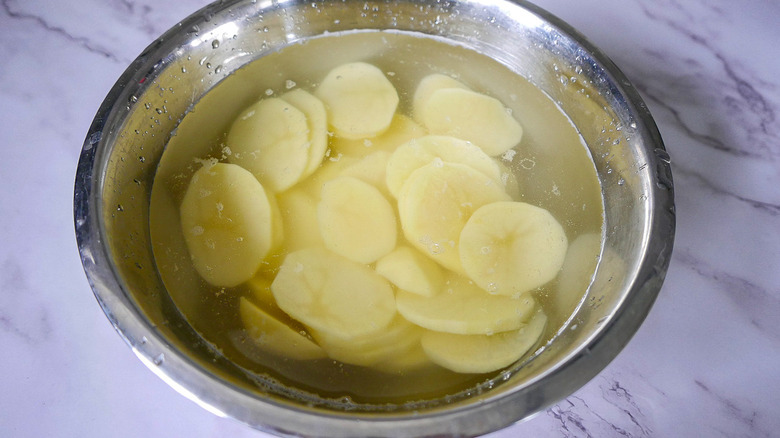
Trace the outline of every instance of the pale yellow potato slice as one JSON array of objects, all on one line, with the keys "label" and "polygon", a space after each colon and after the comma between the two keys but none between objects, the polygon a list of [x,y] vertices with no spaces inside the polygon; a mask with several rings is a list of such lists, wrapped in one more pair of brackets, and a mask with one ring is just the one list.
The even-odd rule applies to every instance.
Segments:
[{"label": "pale yellow potato slice", "polygon": [[297,186],[277,196],[279,208],[286,233],[284,248],[289,252],[312,246],[323,246],[324,243],[320,234],[319,223],[317,217],[317,200],[307,192]]},{"label": "pale yellow potato slice", "polygon": [[404,115],[396,113],[393,117],[391,124],[385,132],[378,136],[372,138],[356,139],[349,139],[337,136],[333,137],[330,142],[332,153],[339,153],[350,156],[362,157],[377,151],[383,151],[392,152],[400,145],[413,139],[427,135],[427,131],[420,125]]},{"label": "pale yellow potato slice", "polygon": [[547,210],[523,202],[498,202],[482,206],[476,210],[462,229],[459,245],[460,259],[465,272],[473,281],[488,292],[505,295],[516,295],[539,287],[556,277],[563,264],[568,244],[564,230],[558,222]]},{"label": "pale yellow potato slice", "polygon": [[390,253],[378,260],[375,267],[376,272],[386,278],[398,288],[406,291],[429,297],[435,295],[443,285],[444,279],[444,273],[440,266],[417,250],[410,247],[401,245],[397,247]]},{"label": "pale yellow potato slice", "polygon": [[274,193],[283,191],[298,182],[309,165],[310,150],[309,129],[306,115],[291,104],[279,98],[261,99],[241,113],[230,128],[226,142],[232,153],[227,157],[229,162],[240,165],[254,174],[261,183]]},{"label": "pale yellow potato slice", "polygon": [[321,197],[322,188],[328,182],[341,176],[345,169],[354,164],[360,161],[359,158],[348,156],[338,155],[326,158],[321,167],[315,171],[312,175],[301,182],[297,187],[301,189],[318,201]]},{"label": "pale yellow potato slice", "polygon": [[283,100],[291,104],[305,114],[309,131],[308,158],[307,165],[303,172],[302,178],[312,174],[322,163],[328,146],[327,115],[324,104],[316,97],[310,93],[302,89],[297,89],[280,96]]},{"label": "pale yellow potato slice", "polygon": [[403,232],[410,244],[444,267],[459,273],[463,272],[458,247],[462,228],[475,210],[486,204],[511,200],[499,183],[465,164],[435,161],[414,171],[404,184],[398,196],[399,215]]},{"label": "pale yellow potato slice", "polygon": [[365,62],[357,62],[344,64],[331,70],[320,84],[315,93],[325,104],[330,125],[336,135],[349,139],[371,138],[381,134],[389,128],[399,102],[399,98],[396,89],[379,68]]},{"label": "pale yellow potato slice", "polygon": [[489,294],[468,280],[454,275],[442,288],[440,292],[430,298],[417,294],[400,290],[396,293],[396,302],[399,313],[408,320],[422,327],[436,331],[458,334],[490,334],[519,329],[532,315],[536,302],[530,294],[524,294],[516,298]]},{"label": "pale yellow potato slice", "polygon": [[390,194],[386,182],[386,171],[390,153],[386,151],[379,150],[363,157],[357,161],[345,167],[341,174],[343,176],[348,176],[356,178],[365,182],[375,187],[384,195],[389,196]]},{"label": "pale yellow potato slice", "polygon": [[421,121],[421,116],[424,112],[424,108],[433,93],[441,89],[456,88],[469,90],[469,87],[457,80],[444,74],[434,73],[423,78],[419,83],[414,93],[412,109],[414,118]]},{"label": "pale yellow potato slice", "polygon": [[192,261],[198,273],[210,284],[220,287],[233,287],[245,282],[253,276],[269,252],[275,240],[273,234],[274,229],[272,208],[265,189],[250,172],[234,164],[217,163],[205,165],[195,172],[184,195],[180,209],[180,221],[185,241]]},{"label": "pale yellow potato slice", "polygon": [[392,356],[388,357],[383,360],[372,365],[371,368],[390,374],[402,375],[408,373],[420,370],[427,367],[434,366],[434,364],[422,348],[420,341],[417,342],[404,351],[397,352]]},{"label": "pale yellow potato slice", "polygon": [[286,358],[300,360],[310,360],[326,358],[327,356],[322,348],[308,338],[264,311],[242,296],[239,305],[239,313],[243,324],[251,340],[263,351]]},{"label": "pale yellow potato slice", "polygon": [[347,259],[324,248],[316,247],[301,250],[288,254],[272,284],[271,289],[278,305],[286,313],[314,331],[344,340],[357,339],[375,335],[386,329],[397,314],[392,286],[382,277],[365,265]]},{"label": "pale yellow potato slice", "polygon": [[387,186],[393,196],[397,197],[402,187],[413,171],[438,159],[444,162],[465,164],[497,182],[501,182],[501,169],[496,161],[485,153],[477,146],[472,143],[452,137],[431,135],[414,139],[398,147],[387,162],[386,178]]},{"label": "pale yellow potato slice", "polygon": [[423,329],[407,321],[397,314],[388,327],[379,333],[347,340],[322,332],[314,331],[312,334],[330,358],[349,364],[364,366],[371,366],[391,359],[395,356],[406,352],[415,345],[419,345]]},{"label": "pale yellow potato slice", "polygon": [[499,370],[512,364],[527,354],[529,350],[537,344],[544,331],[547,319],[544,313],[538,311],[528,323],[517,330],[489,335],[461,335],[429,331],[423,334],[421,342],[424,351],[433,362],[443,367],[459,373],[486,373]]},{"label": "pale yellow potato slice", "polygon": [[356,178],[343,176],[332,180],[323,186],[320,202],[317,207],[317,215],[320,233],[326,248],[353,261],[369,264],[392,251],[396,244],[397,234],[397,224],[394,210],[384,196],[374,187]]},{"label": "pale yellow potato slice", "polygon": [[517,145],[522,138],[523,130],[521,126],[509,113],[503,103],[492,97],[469,90],[453,88],[447,88],[435,91],[428,100],[422,111],[421,118],[422,124],[428,129],[431,134],[448,135],[472,142],[482,148],[489,156],[498,156]]}]

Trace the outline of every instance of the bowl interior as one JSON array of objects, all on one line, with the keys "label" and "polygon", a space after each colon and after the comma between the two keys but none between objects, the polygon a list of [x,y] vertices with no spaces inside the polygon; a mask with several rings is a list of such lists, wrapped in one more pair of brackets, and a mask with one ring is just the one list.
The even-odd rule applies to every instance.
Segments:
[{"label": "bowl interior", "polygon": [[[668,157],[649,112],[632,86],[605,56],[563,23],[529,4],[498,1],[450,2],[332,1],[308,2],[235,1],[214,3],[184,20],[147,48],[121,77],[100,108],[86,140],[77,175],[75,202],[76,230],[84,266],[97,297],[112,323],[145,363],[178,390],[217,414],[229,415],[257,427],[282,432],[336,436],[405,434],[426,435],[448,433],[471,435],[486,433],[521,419],[570,394],[601,370],[623,347],[644,318],[658,292],[668,264],[674,232],[673,196]],[[590,151],[601,185],[605,216],[601,258],[585,302],[577,309],[567,329],[533,361],[500,376],[485,389],[427,406],[402,406],[381,413],[366,409],[342,411],[299,402],[286,396],[284,391],[250,380],[199,337],[183,318],[169,296],[157,272],[149,238],[149,200],[155,172],[168,140],[187,111],[220,81],[249,62],[285,47],[326,33],[376,29],[431,34],[488,55],[539,87],[569,116]]]}]

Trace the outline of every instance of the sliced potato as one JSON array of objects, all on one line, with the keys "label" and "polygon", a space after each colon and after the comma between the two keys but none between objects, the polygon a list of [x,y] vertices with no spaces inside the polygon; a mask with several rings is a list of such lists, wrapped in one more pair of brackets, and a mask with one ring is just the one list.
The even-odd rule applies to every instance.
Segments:
[{"label": "sliced potato", "polygon": [[404,353],[415,345],[419,345],[423,329],[407,321],[398,314],[384,331],[376,334],[347,340],[342,338],[329,335],[324,332],[312,332],[315,338],[331,358],[346,363],[364,366],[370,366],[390,359],[399,354]]},{"label": "sliced potato", "polygon": [[453,78],[444,74],[434,73],[423,78],[418,85],[413,96],[413,117],[418,120],[421,120],[424,109],[433,93],[441,89],[445,89],[452,88],[470,90],[468,86]]},{"label": "sliced potato", "polygon": [[278,200],[279,208],[286,233],[286,239],[284,243],[284,248],[289,252],[313,246],[323,246],[324,244],[319,229],[319,225],[317,217],[317,200],[302,189],[295,187],[279,195]]},{"label": "sliced potato", "polygon": [[375,267],[376,272],[386,278],[398,288],[406,291],[429,297],[435,295],[443,285],[444,279],[444,272],[437,264],[417,250],[407,246],[398,246],[390,253],[378,260]]},{"label": "sliced potato", "polygon": [[404,184],[398,196],[399,215],[403,232],[410,244],[444,267],[459,273],[463,273],[458,248],[458,244],[462,228],[475,210],[486,204],[510,199],[502,187],[495,181],[467,165],[456,163],[433,162],[414,171]]},{"label": "sliced potato", "polygon": [[545,328],[547,317],[539,310],[528,323],[517,330],[489,335],[461,335],[431,331],[424,333],[421,341],[423,350],[433,362],[443,367],[459,373],[487,373],[507,367],[521,358],[533,347],[537,344]]},{"label": "sliced potato", "polygon": [[220,287],[234,287],[252,278],[275,242],[272,206],[264,188],[250,172],[234,164],[217,163],[204,165],[193,176],[183,198],[180,209],[180,221],[186,244],[197,272],[210,284]]},{"label": "sliced potato", "polygon": [[291,104],[305,114],[309,131],[308,136],[309,141],[308,148],[308,153],[309,157],[306,167],[303,172],[302,177],[310,175],[321,165],[328,146],[327,115],[324,104],[316,97],[310,93],[302,89],[297,89],[281,95],[281,99]]},{"label": "sliced potato", "polygon": [[323,349],[311,340],[267,313],[252,303],[247,299],[241,296],[239,306],[239,311],[242,322],[248,333],[250,339],[262,350],[269,353],[287,358],[301,360],[313,360],[327,357]]},{"label": "sliced potato", "polygon": [[428,100],[422,111],[421,118],[423,124],[431,134],[448,135],[472,142],[482,148],[484,152],[491,156],[497,156],[518,145],[522,137],[523,131],[522,127],[509,113],[506,107],[498,100],[489,96],[469,90],[454,88],[448,88],[435,91]]},{"label": "sliced potato", "polygon": [[240,165],[254,174],[261,183],[275,193],[283,191],[298,182],[309,165],[310,151],[309,128],[306,115],[291,104],[279,98],[268,98],[259,101],[248,108],[235,120],[229,131],[226,142],[232,153],[227,158],[229,162]]},{"label": "sliced potato", "polygon": [[459,246],[461,264],[467,275],[478,285],[489,292],[506,295],[515,295],[540,287],[554,278],[560,270],[566,254],[567,240],[564,230],[558,222],[547,210],[523,202],[498,202],[482,206],[476,210],[462,229]]},{"label": "sliced potato", "polygon": [[362,263],[371,263],[392,251],[396,244],[397,228],[395,213],[391,205],[377,189],[367,183],[352,177],[341,176],[323,185],[321,200],[316,208],[320,232],[326,248],[351,260]]},{"label": "sliced potato", "polygon": [[490,334],[519,329],[531,316],[536,305],[534,298],[528,293],[516,298],[489,294],[471,282],[461,277],[453,276],[436,296],[428,297],[401,290],[396,293],[396,301],[398,312],[408,320],[425,328],[436,331],[458,334]]},{"label": "sliced potato", "polygon": [[330,71],[320,84],[315,93],[326,105],[330,125],[337,136],[352,139],[372,138],[385,132],[390,125],[399,101],[397,91],[381,70],[370,64],[362,62],[342,64]]},{"label": "sliced potato", "polygon": [[347,259],[323,248],[315,247],[300,250],[289,254],[286,258],[272,284],[271,289],[279,307],[290,316],[319,333],[344,340],[357,339],[375,335],[386,329],[397,314],[394,295],[391,285],[382,277],[365,265]]},{"label": "sliced potato", "polygon": [[381,151],[392,152],[400,145],[413,139],[427,135],[427,131],[420,125],[404,115],[396,113],[393,117],[392,121],[387,130],[380,135],[372,138],[350,139],[342,137],[336,136],[331,139],[331,145],[332,153],[340,153],[349,156],[362,157],[377,151]]},{"label": "sliced potato", "polygon": [[497,162],[485,153],[476,145],[453,137],[432,135],[418,138],[410,141],[398,147],[390,158],[387,164],[386,176],[388,189],[396,198],[402,187],[413,171],[438,159],[444,162],[465,164],[497,182],[501,182],[501,170]]}]

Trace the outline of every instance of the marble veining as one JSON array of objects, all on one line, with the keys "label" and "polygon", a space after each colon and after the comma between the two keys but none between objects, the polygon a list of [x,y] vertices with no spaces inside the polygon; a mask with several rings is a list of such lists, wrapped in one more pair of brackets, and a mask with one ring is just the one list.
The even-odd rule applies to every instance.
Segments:
[{"label": "marble veining", "polygon": [[[656,120],[672,160],[678,224],[675,250],[664,288],[639,332],[611,364],[579,391],[527,420],[488,436],[494,438],[525,436],[562,437],[780,437],[780,328],[780,119],[780,62],[776,55],[780,32],[780,3],[769,0],[738,2],[722,0],[539,0],[535,2],[570,23],[611,57],[639,90]],[[258,437],[269,436],[207,412],[173,391],[140,363],[113,330],[94,299],[80,265],[72,224],[73,177],[83,139],[101,101],[127,65],[160,34],[203,6],[208,0],[61,0],[0,0],[0,112],[3,158],[0,162],[0,331],[0,388],[0,437],[76,436],[93,437],[181,436],[202,437]]]}]

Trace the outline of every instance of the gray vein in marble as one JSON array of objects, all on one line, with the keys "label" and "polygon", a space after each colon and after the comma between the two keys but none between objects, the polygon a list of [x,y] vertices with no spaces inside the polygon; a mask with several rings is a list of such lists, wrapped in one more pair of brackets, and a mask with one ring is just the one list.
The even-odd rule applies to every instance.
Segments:
[{"label": "gray vein in marble", "polygon": [[642,436],[646,436],[651,434],[652,430],[642,425],[639,420],[644,418],[641,409],[634,400],[630,392],[616,380],[607,380],[608,387],[601,386],[603,399],[619,409],[636,427]]},{"label": "gray vein in marble", "polygon": [[682,264],[702,277],[710,279],[718,283],[725,290],[736,306],[744,311],[751,324],[762,332],[780,340],[780,332],[776,327],[777,317],[780,313],[780,289],[773,291],[766,290],[751,281],[717,269],[696,255],[689,248],[680,248],[675,250],[674,258],[676,262]]},{"label": "gray vein in marble", "polygon": [[704,186],[714,194],[732,198],[746,204],[762,213],[775,217],[780,216],[780,205],[745,197],[718,187],[710,183],[707,179],[697,172],[688,168],[676,161],[672,161],[673,175],[685,176],[694,179]]},{"label": "gray vein in marble", "polygon": [[704,392],[709,396],[715,399],[728,414],[742,424],[748,427],[751,432],[749,436],[754,437],[762,436],[763,437],[771,437],[772,435],[769,431],[763,430],[757,425],[758,413],[755,409],[747,412],[737,406],[734,402],[712,390],[709,386],[698,380],[694,380],[694,383]]},{"label": "gray vein in marble", "polygon": [[[640,0],[639,4],[643,12],[648,19],[662,23],[704,49],[719,62],[726,77],[731,83],[738,97],[728,96],[724,94],[723,99],[727,107],[736,113],[747,112],[753,115],[759,122],[745,120],[767,138],[757,138],[750,128],[748,132],[752,144],[746,144],[731,146],[725,144],[717,138],[696,132],[686,124],[678,111],[663,103],[662,99],[653,99],[672,112],[673,116],[686,132],[704,144],[737,156],[760,158],[772,158],[780,156],[780,143],[777,132],[769,125],[777,120],[775,110],[768,100],[753,83],[738,73],[735,67],[735,62],[731,60],[713,45],[706,36],[694,32],[690,23],[696,16],[690,13],[679,3],[672,1],[671,3],[679,14],[675,16],[684,15],[687,22],[684,24],[670,18],[666,18],[655,12],[658,8],[652,8],[645,5]],[[767,84],[763,84],[765,89]]]},{"label": "gray vein in marble", "polygon": [[50,23],[42,17],[32,14],[19,11],[12,9],[10,0],[2,0],[2,10],[11,18],[17,20],[23,20],[32,21],[47,31],[61,36],[93,53],[97,54],[114,61],[121,62],[121,60],[110,51],[87,38],[75,36],[70,33],[64,28]]}]

